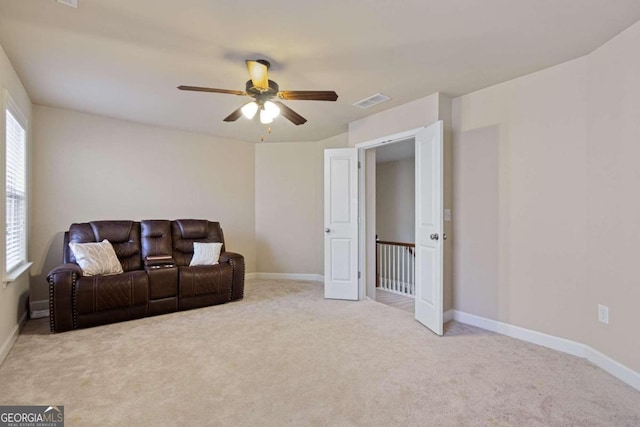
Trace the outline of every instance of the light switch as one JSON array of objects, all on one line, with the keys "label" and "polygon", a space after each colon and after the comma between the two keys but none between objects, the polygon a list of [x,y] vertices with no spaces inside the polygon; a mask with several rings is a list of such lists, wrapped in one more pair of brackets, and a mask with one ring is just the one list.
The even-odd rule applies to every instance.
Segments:
[{"label": "light switch", "polygon": [[444,221],[448,221],[447,222],[451,221],[451,210],[449,209],[445,209],[444,212]]}]

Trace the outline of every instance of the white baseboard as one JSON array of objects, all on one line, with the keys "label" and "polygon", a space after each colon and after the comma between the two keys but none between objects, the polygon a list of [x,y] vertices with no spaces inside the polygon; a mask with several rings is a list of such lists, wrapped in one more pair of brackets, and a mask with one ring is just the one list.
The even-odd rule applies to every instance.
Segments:
[{"label": "white baseboard", "polygon": [[632,370],[624,365],[609,357],[590,347],[585,345],[586,354],[585,358],[597,366],[636,389],[640,391],[640,373]]},{"label": "white baseboard", "polygon": [[49,317],[49,300],[40,300],[38,301],[34,301],[30,302],[30,318],[35,319]]},{"label": "white baseboard", "polygon": [[286,280],[316,281],[323,282],[325,276],[316,274],[302,274],[280,273],[250,273],[245,275],[245,279],[259,279]]},{"label": "white baseboard", "polygon": [[445,314],[445,318],[450,311],[452,312],[454,320],[524,341],[529,342],[586,359],[610,374],[640,391],[640,373],[633,370],[616,361],[585,344],[527,329],[502,322],[455,310],[449,310]]},{"label": "white baseboard", "polygon": [[0,348],[0,365],[2,364],[9,353],[15,342],[27,318],[27,312],[25,311],[18,322],[11,331],[9,335],[4,342]]},{"label": "white baseboard", "polygon": [[584,344],[553,336],[509,324],[456,310],[455,309],[453,319],[463,323],[475,326],[525,341],[543,346],[576,356],[584,358],[585,354]]}]

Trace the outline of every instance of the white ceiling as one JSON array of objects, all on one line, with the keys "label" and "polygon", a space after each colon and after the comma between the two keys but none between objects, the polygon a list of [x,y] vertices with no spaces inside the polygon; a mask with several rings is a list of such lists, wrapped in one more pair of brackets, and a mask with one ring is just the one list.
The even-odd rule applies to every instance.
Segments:
[{"label": "white ceiling", "polygon": [[[248,141],[258,141],[265,127],[242,119],[230,124],[221,120],[249,99],[220,94],[181,92],[175,88],[180,84],[242,90],[248,77],[243,60],[265,58],[273,63],[269,76],[285,90],[334,90],[340,95],[337,102],[288,101],[284,102],[309,120],[306,124],[297,127],[283,118],[276,119],[270,141],[302,141],[323,139],[346,131],[349,122],[438,91],[453,95],[460,95],[587,54],[640,19],[640,1],[636,0],[349,0],[270,0],[220,1],[204,0],[81,0],[77,10],[50,0],[0,0],[0,41],[35,104],[55,106]],[[378,92],[391,96],[393,100],[364,111],[350,104]]]}]

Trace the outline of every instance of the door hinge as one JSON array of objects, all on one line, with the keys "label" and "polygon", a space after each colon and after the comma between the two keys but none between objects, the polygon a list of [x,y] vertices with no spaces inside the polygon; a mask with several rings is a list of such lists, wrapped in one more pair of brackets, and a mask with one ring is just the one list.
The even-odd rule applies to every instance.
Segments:
[{"label": "door hinge", "polygon": [[362,162],[358,161],[358,169],[362,168],[361,167],[361,163]]},{"label": "door hinge", "polygon": [[361,277],[361,272],[358,272],[358,279],[362,278]]}]

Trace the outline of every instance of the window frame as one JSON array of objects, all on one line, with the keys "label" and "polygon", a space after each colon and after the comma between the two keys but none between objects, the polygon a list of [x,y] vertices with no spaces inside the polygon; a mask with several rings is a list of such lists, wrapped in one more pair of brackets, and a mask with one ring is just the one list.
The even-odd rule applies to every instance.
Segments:
[{"label": "window frame", "polygon": [[[3,89],[3,100],[0,129],[1,134],[2,148],[0,155],[1,169],[2,200],[1,207],[0,218],[2,222],[2,231],[0,234],[0,243],[4,249],[4,256],[1,257],[0,264],[2,276],[3,287],[14,281],[29,269],[33,262],[28,262],[29,250],[29,221],[30,213],[29,209],[30,203],[29,156],[29,141],[30,133],[28,120],[18,105],[9,94],[8,90]],[[6,155],[7,143],[6,136],[7,112],[10,112],[13,117],[23,128],[25,132],[25,156],[24,160],[25,174],[25,196],[24,200],[25,208],[25,223],[24,240],[25,238],[24,258],[22,262],[8,271],[6,268],[6,219],[7,200],[6,181]]]}]

